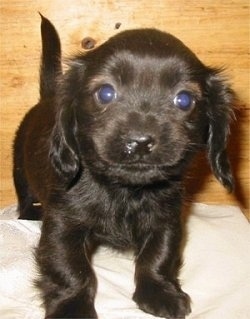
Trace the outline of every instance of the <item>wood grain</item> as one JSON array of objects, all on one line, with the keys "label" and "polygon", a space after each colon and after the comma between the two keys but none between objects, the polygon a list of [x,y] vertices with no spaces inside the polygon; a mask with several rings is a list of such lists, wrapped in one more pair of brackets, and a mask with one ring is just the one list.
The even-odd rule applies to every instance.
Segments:
[{"label": "wood grain", "polygon": [[[1,0],[0,5],[1,10],[0,23],[1,41],[0,64],[1,79],[0,86],[1,109],[0,113],[1,155],[1,172],[0,203],[1,207],[16,202],[12,178],[12,143],[15,132],[23,116],[31,106],[37,102],[38,96],[38,75],[40,52],[40,22],[39,11],[53,21],[61,36],[63,49],[65,57],[81,49],[81,42],[83,38],[89,36],[93,38],[100,44],[112,35],[122,30],[141,27],[156,27],[174,34],[178,37],[197,54],[204,63],[214,66],[224,66],[228,77],[238,95],[239,103],[235,106],[237,120],[233,125],[229,148],[233,170],[236,176],[236,191],[234,195],[228,195],[211,174],[203,155],[198,158],[193,172],[189,174],[187,199],[201,202],[240,205],[249,217],[250,182],[249,173],[249,124],[250,118],[249,77],[249,0],[228,1],[224,0],[182,1],[170,0],[154,2],[150,1],[140,1],[122,0],[114,1],[102,0],[98,1],[70,0],[63,1],[55,0],[34,1],[24,0]],[[118,31],[116,27],[118,22],[120,26]]]}]

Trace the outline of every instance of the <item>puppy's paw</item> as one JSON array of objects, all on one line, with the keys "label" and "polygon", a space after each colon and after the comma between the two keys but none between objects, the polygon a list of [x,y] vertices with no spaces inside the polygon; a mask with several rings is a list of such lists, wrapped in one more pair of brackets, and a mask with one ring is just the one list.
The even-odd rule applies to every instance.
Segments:
[{"label": "puppy's paw", "polygon": [[183,319],[191,312],[190,303],[190,299],[188,295],[180,290],[170,283],[161,284],[156,281],[150,280],[145,280],[138,285],[134,294],[133,299],[136,302],[140,309],[155,316],[161,317],[169,319]]},{"label": "puppy's paw", "polygon": [[57,318],[64,319],[71,319],[76,318],[80,319],[84,318],[93,319],[98,319],[96,312],[92,311],[91,312],[77,313],[73,311],[74,312],[67,312],[69,313],[62,311],[59,310],[48,314],[46,314],[45,319],[53,319]]},{"label": "puppy's paw", "polygon": [[66,300],[67,301],[63,301],[56,306],[53,310],[51,309],[47,309],[45,319],[63,318],[67,319],[68,318],[79,318],[98,319],[97,314],[93,305],[87,303],[82,300],[81,301],[71,300],[70,301]]}]

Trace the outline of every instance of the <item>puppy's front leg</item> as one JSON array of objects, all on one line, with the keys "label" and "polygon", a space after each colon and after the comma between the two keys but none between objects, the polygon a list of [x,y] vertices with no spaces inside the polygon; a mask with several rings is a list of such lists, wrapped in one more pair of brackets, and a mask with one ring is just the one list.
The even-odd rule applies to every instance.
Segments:
[{"label": "puppy's front leg", "polygon": [[90,263],[90,260],[93,250],[86,231],[78,226],[70,224],[61,218],[56,220],[46,217],[43,224],[42,234],[37,252],[37,260],[41,274],[41,278],[38,282],[38,286],[41,288],[46,310],[45,318],[98,318],[94,306],[94,300],[96,292],[96,278]]},{"label": "puppy's front leg", "polygon": [[144,311],[160,317],[175,319],[181,319],[191,312],[189,296],[182,291],[178,282],[177,276],[180,264],[179,248],[181,236],[181,229],[177,230],[175,226],[175,230],[167,229],[158,230],[147,237],[140,248],[136,261],[135,277],[136,289],[133,298],[140,308]]}]

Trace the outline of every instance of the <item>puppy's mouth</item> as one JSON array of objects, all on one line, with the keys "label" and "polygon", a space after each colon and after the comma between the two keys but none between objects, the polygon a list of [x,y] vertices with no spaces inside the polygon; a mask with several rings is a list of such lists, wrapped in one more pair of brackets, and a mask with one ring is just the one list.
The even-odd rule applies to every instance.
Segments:
[{"label": "puppy's mouth", "polygon": [[149,164],[143,163],[129,163],[125,164],[123,163],[121,164],[115,164],[109,165],[110,170],[111,169],[122,170],[129,172],[133,172],[142,173],[150,171],[157,171],[164,168],[165,167],[166,169],[166,165]]},{"label": "puppy's mouth", "polygon": [[136,185],[140,184],[143,185],[153,183],[153,182],[165,180],[166,178],[165,174],[163,174],[162,169],[156,165],[140,164],[123,164],[121,165],[113,165],[108,169],[107,174],[108,176],[112,177],[112,179],[122,183],[134,184]]},{"label": "puppy's mouth", "polygon": [[165,181],[170,179],[172,175],[175,175],[175,168],[164,164],[152,164],[139,162],[137,163],[123,163],[119,164],[115,163],[104,165],[105,167],[102,174],[109,178],[112,182],[129,185],[147,185]]},{"label": "puppy's mouth", "polygon": [[88,153],[87,159],[92,172],[102,178],[108,179],[115,183],[119,183],[129,185],[145,185],[165,181],[170,179],[174,176],[180,175],[182,170],[183,162],[186,157],[186,153],[187,149],[181,145],[176,143],[158,144],[153,145],[152,141],[149,138],[138,141],[124,144],[119,141],[119,143],[105,143],[93,143],[93,151]]}]

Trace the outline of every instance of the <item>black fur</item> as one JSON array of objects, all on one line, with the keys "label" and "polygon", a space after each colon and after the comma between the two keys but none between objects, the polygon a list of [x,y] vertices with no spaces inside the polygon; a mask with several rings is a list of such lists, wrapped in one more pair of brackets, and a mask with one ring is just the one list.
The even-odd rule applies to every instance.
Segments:
[{"label": "black fur", "polygon": [[[180,253],[181,230],[180,217],[182,202],[182,184],[186,169],[194,154],[207,147],[209,161],[214,174],[227,189],[233,190],[233,181],[226,153],[226,146],[232,107],[233,93],[221,77],[219,71],[205,66],[182,42],[169,34],[152,29],[141,29],[122,32],[90,52],[73,57],[69,62],[69,69],[62,75],[60,41],[52,24],[42,16],[42,37],[43,49],[40,84],[40,101],[26,116],[17,132],[14,148],[14,179],[19,202],[20,219],[37,219],[43,216],[42,234],[37,252],[37,261],[41,275],[38,285],[41,289],[46,309],[46,318],[97,318],[94,303],[97,283],[90,259],[99,245],[106,245],[119,250],[133,249],[135,256],[135,278],[136,288],[133,298],[141,309],[156,316],[167,318],[184,318],[190,311],[190,298],[182,291],[177,278],[181,260]],[[179,91],[189,92],[193,101],[188,109],[184,110],[176,106],[175,98]],[[100,97],[100,89],[105,84],[111,85],[115,93],[113,99],[105,104]]]}]

